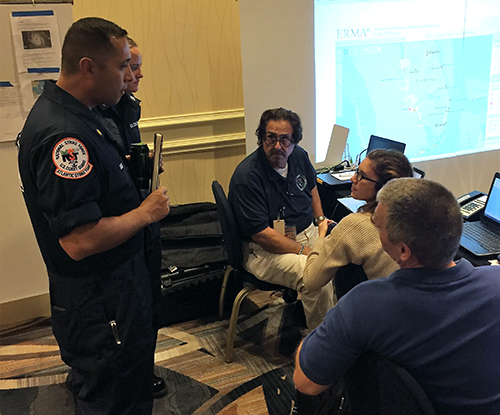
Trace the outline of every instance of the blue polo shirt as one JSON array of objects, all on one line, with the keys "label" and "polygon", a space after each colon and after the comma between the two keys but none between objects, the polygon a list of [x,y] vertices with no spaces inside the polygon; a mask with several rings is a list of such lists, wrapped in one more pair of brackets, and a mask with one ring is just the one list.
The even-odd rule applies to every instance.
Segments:
[{"label": "blue polo shirt", "polygon": [[399,269],[388,277],[368,281],[358,285],[340,299],[337,305],[329,310],[322,324],[304,340],[300,354],[300,365],[305,375],[312,381],[321,385],[327,385],[343,375],[361,353],[368,350],[393,360],[408,370],[422,387],[430,399],[438,415],[500,415],[500,267],[489,266],[475,267],[463,258],[455,267],[440,270],[421,268]]},{"label": "blue polo shirt", "polygon": [[288,224],[296,225],[297,233],[301,232],[311,224],[313,218],[311,190],[316,186],[316,173],[309,159],[307,152],[299,146],[295,147],[288,159],[288,173],[286,179],[273,169],[268,160],[262,147],[260,147],[241,162],[236,169],[231,179],[228,198],[240,227],[243,237],[248,240],[253,235],[273,225],[273,220],[278,219],[278,214]]}]

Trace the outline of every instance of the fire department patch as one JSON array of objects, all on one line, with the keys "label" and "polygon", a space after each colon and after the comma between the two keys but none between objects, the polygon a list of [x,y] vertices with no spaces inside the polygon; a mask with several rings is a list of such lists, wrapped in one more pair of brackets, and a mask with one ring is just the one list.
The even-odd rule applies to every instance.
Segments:
[{"label": "fire department patch", "polygon": [[302,174],[298,174],[295,180],[296,180],[296,184],[298,188],[303,192],[307,185],[307,178]]},{"label": "fire department patch", "polygon": [[75,138],[67,137],[57,143],[53,150],[52,158],[56,167],[55,174],[63,178],[74,179],[78,179],[84,177],[89,174],[93,166],[89,163],[87,150],[83,143]]}]

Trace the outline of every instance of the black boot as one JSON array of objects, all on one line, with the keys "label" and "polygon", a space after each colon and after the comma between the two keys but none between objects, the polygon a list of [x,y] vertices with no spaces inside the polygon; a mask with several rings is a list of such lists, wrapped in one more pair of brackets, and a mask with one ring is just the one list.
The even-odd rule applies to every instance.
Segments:
[{"label": "black boot", "polygon": [[164,379],[160,377],[153,374],[153,396],[155,399],[163,396],[167,394],[167,387]]}]

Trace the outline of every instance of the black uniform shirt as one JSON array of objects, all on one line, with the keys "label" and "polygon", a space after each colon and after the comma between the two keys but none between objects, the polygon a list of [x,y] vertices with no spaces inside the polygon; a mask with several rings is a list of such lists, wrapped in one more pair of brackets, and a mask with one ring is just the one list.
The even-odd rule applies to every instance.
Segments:
[{"label": "black uniform shirt", "polygon": [[240,226],[243,236],[247,239],[268,227],[273,227],[273,220],[277,219],[278,215],[288,224],[296,224],[296,230],[298,234],[310,225],[313,219],[311,190],[316,186],[316,173],[309,160],[307,152],[299,146],[295,147],[288,159],[288,173],[286,179],[273,169],[266,157],[262,146],[245,158],[238,166],[232,176],[229,189],[229,200]]},{"label": "black uniform shirt", "polygon": [[20,179],[27,207],[40,248],[49,272],[67,276],[87,276],[97,270],[104,273],[115,269],[134,253],[141,249],[144,235],[140,232],[118,247],[77,262],[72,260],[61,247],[58,240],[76,227],[97,221],[103,217],[119,216],[139,206],[140,202],[139,194],[130,176],[124,155],[104,130],[95,115],[85,105],[52,82],[46,82],[43,93],[34,105],[18,138]]},{"label": "black uniform shirt", "polygon": [[140,100],[135,97],[132,93],[125,93],[117,104],[109,107],[101,106],[94,108],[95,112],[102,117],[101,121],[111,134],[113,139],[117,142],[126,154],[130,154],[130,148],[132,143],[141,143],[141,138],[138,123],[141,116],[141,111]]}]

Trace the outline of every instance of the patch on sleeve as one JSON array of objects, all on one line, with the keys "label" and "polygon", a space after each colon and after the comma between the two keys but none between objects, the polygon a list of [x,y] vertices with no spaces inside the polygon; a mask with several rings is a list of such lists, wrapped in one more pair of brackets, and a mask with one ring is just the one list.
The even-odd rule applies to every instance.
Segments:
[{"label": "patch on sleeve", "polygon": [[89,174],[93,166],[89,163],[89,159],[87,150],[83,143],[75,138],[68,137],[59,141],[54,147],[52,155],[53,161],[56,167],[55,174],[63,178],[74,179],[82,178]]}]

